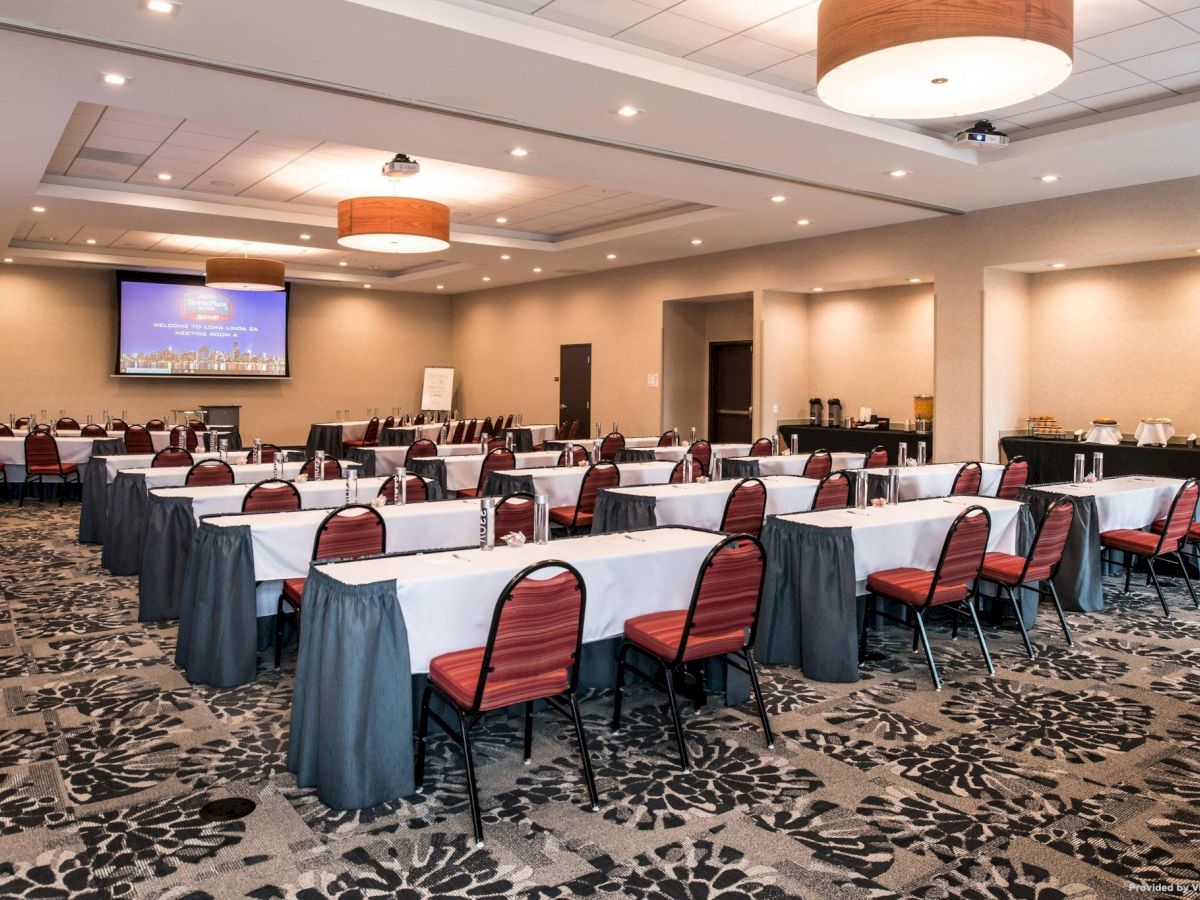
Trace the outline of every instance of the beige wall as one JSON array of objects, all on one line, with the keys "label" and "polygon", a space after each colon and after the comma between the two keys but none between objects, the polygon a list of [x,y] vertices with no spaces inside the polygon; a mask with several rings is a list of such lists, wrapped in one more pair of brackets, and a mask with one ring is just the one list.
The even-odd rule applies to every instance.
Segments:
[{"label": "beige wall", "polygon": [[449,362],[450,305],[446,298],[359,289],[294,285],[291,292],[290,351],[292,376],[289,380],[171,379],[112,377],[117,323],[114,274],[109,270],[11,266],[0,267],[0,320],[5,323],[4,361],[0,373],[0,416],[45,408],[54,417],[60,408],[82,420],[89,412],[98,418],[103,409],[126,410],[134,422],[165,415],[171,409],[205,404],[241,404],[242,437],[296,445],[305,441],[309,422],[333,418],[336,409],[350,407],[361,417],[368,406],[378,406],[385,415],[393,405],[412,410],[419,404],[423,366]]},{"label": "beige wall", "polygon": [[808,415],[808,399],[813,396],[810,390],[808,355],[810,336],[808,295],[799,293],[767,290],[761,293],[761,320],[758,324],[759,335],[762,419],[762,435],[775,432],[779,420],[800,418]]},{"label": "beige wall", "polygon": [[981,458],[990,461],[998,461],[1000,456],[997,435],[1018,429],[1029,414],[1030,354],[1031,276],[1021,272],[990,268],[984,274],[984,318],[983,337],[984,379],[987,389],[983,397],[983,440]]},{"label": "beige wall", "polygon": [[1055,415],[1068,430],[1084,427],[1097,415],[1117,418],[1123,431],[1132,434],[1141,416],[1172,416],[1178,433],[1200,432],[1200,379],[1197,375],[1197,344],[1200,331],[1200,257],[1037,274],[1031,277],[1029,368],[1029,410],[1036,414]]},{"label": "beige wall", "polygon": [[665,303],[663,309],[663,367],[662,376],[663,398],[661,423],[646,432],[626,430],[627,434],[655,433],[677,426],[686,439],[694,426],[701,437],[708,435],[708,344],[716,342],[753,341],[753,297],[747,297],[723,300],[682,300]]}]

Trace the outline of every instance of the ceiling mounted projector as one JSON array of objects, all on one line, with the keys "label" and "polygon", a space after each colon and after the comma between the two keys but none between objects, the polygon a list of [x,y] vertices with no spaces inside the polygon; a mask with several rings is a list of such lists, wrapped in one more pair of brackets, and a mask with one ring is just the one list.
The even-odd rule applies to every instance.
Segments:
[{"label": "ceiling mounted projector", "polygon": [[403,153],[397,153],[392,160],[385,163],[382,168],[382,174],[389,178],[405,178],[418,174],[420,170],[420,163]]},{"label": "ceiling mounted projector", "polygon": [[1009,143],[1008,135],[996,129],[992,122],[988,120],[979,120],[972,126],[956,134],[953,140],[954,147],[967,147],[978,150],[997,150],[1006,147]]}]

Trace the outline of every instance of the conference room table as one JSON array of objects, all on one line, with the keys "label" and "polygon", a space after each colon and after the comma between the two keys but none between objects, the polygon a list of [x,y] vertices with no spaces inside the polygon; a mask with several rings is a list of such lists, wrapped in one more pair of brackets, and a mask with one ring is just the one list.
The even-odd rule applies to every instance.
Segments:
[{"label": "conference room table", "polygon": [[[691,526],[715,531],[720,529],[728,498],[739,482],[730,480],[685,483],[677,483],[603,489],[599,492],[594,509],[593,534],[640,530],[671,525]],[[762,479],[767,492],[765,515],[796,512],[810,509],[820,480],[791,476],[768,476]]]},{"label": "conference room table", "polygon": [[[112,575],[134,575],[140,573],[145,535],[149,491],[156,488],[184,486],[190,466],[120,469],[108,489],[106,517],[101,563]],[[304,465],[301,461],[283,462],[277,471],[272,463],[254,464],[231,464],[235,483],[252,484],[275,476],[276,471],[285,479],[294,479]],[[357,465],[346,461],[343,466]]]},{"label": "conference room table", "polygon": [[[576,445],[584,447],[591,452],[602,444],[603,438],[589,437],[585,435],[571,440],[558,440],[551,438],[544,441],[544,448],[548,450],[563,450]],[[624,438],[624,450],[649,450],[655,448],[660,440],[659,436],[635,436]],[[628,461],[650,461],[655,457],[645,456],[638,459],[632,459]]]},{"label": "conference room table", "polygon": [[1093,452],[1101,452],[1104,458],[1104,471],[1109,478],[1120,475],[1147,475],[1178,478],[1200,477],[1200,449],[1188,446],[1184,443],[1171,443],[1164,447],[1144,446],[1125,440],[1116,445],[1041,438],[1023,434],[1003,436],[999,443],[1006,459],[1021,455],[1029,464],[1030,480],[1037,483],[1049,483],[1067,480],[1072,477],[1075,454],[1083,454],[1090,469]]},{"label": "conference room table", "polygon": [[[123,450],[123,439],[119,433],[105,436],[82,437],[76,436],[59,436],[55,437],[60,460],[64,464],[77,465],[81,481],[86,480],[88,464],[92,457],[116,450]],[[4,466],[9,481],[17,483],[25,480],[25,435],[14,433],[14,437],[0,437],[0,461]],[[167,445],[169,435],[164,432],[161,438],[163,448]],[[48,479],[59,480],[57,476],[47,476]],[[161,449],[156,443],[156,449]]]},{"label": "conference room table", "polygon": [[[949,495],[955,480],[964,463],[954,462],[919,466],[891,467],[865,470],[870,474],[869,497],[886,497],[887,481],[892,471],[898,474],[899,501],[905,501],[943,497]],[[980,495],[995,496],[998,490],[1005,466],[993,463],[980,463],[981,473]]]},{"label": "conference room table", "polygon": [[[91,436],[84,436],[81,429],[62,429],[53,431],[53,436],[60,438],[69,438],[74,439],[81,438],[94,441],[109,439],[123,439],[124,431],[109,431],[105,435]],[[170,445],[170,430],[147,432],[156,452]],[[23,439],[28,434],[28,430],[16,429],[13,433],[15,437]]]},{"label": "conference room table", "polygon": [[[321,802],[336,809],[364,808],[413,793],[413,712],[431,659],[441,654],[485,645],[497,599],[510,579],[527,566],[545,560],[563,560],[578,568],[587,590],[579,687],[613,687],[616,653],[626,620],[643,614],[688,608],[700,565],[722,536],[700,530],[671,527],[641,532],[589,536],[485,551],[479,549],[312,564],[303,596],[304,617],[293,694],[287,765],[302,787],[315,787]],[[745,680],[733,669],[726,690],[727,703],[740,703],[749,695]],[[724,666],[707,667],[709,676],[721,676]]]},{"label": "conference room table", "polygon": [[552,424],[534,424],[530,425],[515,425],[511,428],[498,430],[499,434],[513,434],[513,448],[520,452],[532,452],[535,446],[541,445],[545,449],[552,449],[545,446],[547,441],[554,440],[557,430],[557,426]]},{"label": "conference room table", "polygon": [[[346,455],[350,460],[360,463],[363,476],[386,475],[394,474],[396,468],[407,466],[407,457],[412,444],[350,448]],[[477,442],[470,444],[437,444],[437,457],[478,455],[481,447]]]},{"label": "conference room table", "polygon": [[[447,493],[477,488],[486,456],[477,451],[473,454],[442,457],[431,457],[417,458],[411,461],[410,470],[437,481]],[[552,451],[516,452],[514,458],[517,470],[551,467],[558,463],[561,453]]]},{"label": "conference room table", "polygon": [[[935,569],[947,534],[956,517],[970,505],[983,506],[992,518],[987,550],[1019,554],[1033,537],[1033,521],[1026,503],[985,497],[967,496],[924,500],[862,509],[851,508],[768,517],[763,535],[768,561],[756,649],[757,658],[765,664],[799,666],[807,678],[821,682],[852,683],[859,679],[858,639],[867,579],[870,573],[900,567]],[[1026,597],[1021,602],[1027,626],[1036,618],[1036,598]]]},{"label": "conference room table", "polygon": [[313,456],[316,450],[324,450],[327,458],[341,458],[344,448],[344,441],[363,439],[370,420],[355,420],[351,421],[311,423],[305,449],[307,457]]},{"label": "conference room table", "polygon": [[[768,475],[802,475],[812,453],[800,453],[753,457],[746,456],[723,459],[721,465],[721,475],[725,478],[761,477]],[[836,451],[831,453],[831,471],[862,468],[867,457],[863,453]]]},{"label": "conference room table", "polygon": [[[572,506],[577,503],[584,475],[590,467],[586,465],[520,470],[502,470],[491,473],[484,487],[484,495],[501,497],[518,492],[547,495],[550,508]],[[674,468],[672,463],[663,462],[617,463],[621,486],[667,483]]]},{"label": "conference room table", "polygon": [[[394,447],[410,445],[417,440],[424,439],[438,441],[443,427],[442,423],[435,422],[416,425],[401,426],[381,429],[379,441],[381,446]],[[452,436],[456,422],[451,422],[449,426],[449,432]]]},{"label": "conference room table", "polygon": [[[627,447],[617,452],[616,461],[645,461],[656,460],[676,463],[683,459],[691,450],[690,445],[662,446],[655,445],[648,447]],[[748,443],[710,443],[710,465],[712,460],[745,456],[750,450],[752,445]]]},{"label": "conference room table", "polygon": [[[277,604],[284,579],[305,577],[309,571],[317,530],[329,510],[311,510],[295,512],[244,513],[204,516],[197,527],[181,585],[176,663],[186,671],[189,682],[229,688],[256,680],[256,654],[273,643]],[[387,553],[430,551],[477,546],[479,533],[480,500],[467,499],[378,507],[386,527]]]},{"label": "conference room table", "polygon": [[[1063,608],[1070,611],[1096,612],[1105,609],[1103,594],[1100,533],[1115,529],[1145,529],[1156,520],[1165,517],[1184,479],[1153,476],[1121,476],[1096,482],[1031,485],[1020,489],[1019,498],[1028,503],[1035,522],[1039,521],[1057,498],[1066,497],[1074,502],[1075,514],[1054,583]],[[1114,560],[1122,555],[1114,552]]]}]

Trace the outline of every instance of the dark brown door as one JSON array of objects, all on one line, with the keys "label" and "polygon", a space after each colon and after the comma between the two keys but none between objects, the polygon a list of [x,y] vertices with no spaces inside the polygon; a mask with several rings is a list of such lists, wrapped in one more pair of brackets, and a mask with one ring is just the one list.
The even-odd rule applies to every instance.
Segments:
[{"label": "dark brown door", "polygon": [[709,441],[714,442],[734,442],[747,443],[752,440],[752,342],[724,342],[709,344],[710,363],[709,368]]},{"label": "dark brown door", "polygon": [[579,439],[587,438],[590,428],[591,356],[591,344],[574,344],[560,346],[560,399],[559,422],[569,425],[576,419],[580,423],[576,434]]}]

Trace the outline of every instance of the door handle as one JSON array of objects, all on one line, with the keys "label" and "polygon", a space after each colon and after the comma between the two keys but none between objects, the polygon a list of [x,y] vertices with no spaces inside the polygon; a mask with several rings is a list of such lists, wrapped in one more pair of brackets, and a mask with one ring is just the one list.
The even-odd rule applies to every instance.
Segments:
[{"label": "door handle", "polygon": [[721,415],[740,415],[747,416],[751,415],[751,410],[747,409],[742,410],[732,409],[718,409],[717,412]]},{"label": "door handle", "polygon": [[559,405],[561,409],[565,409],[567,408],[567,404],[563,403]]}]

